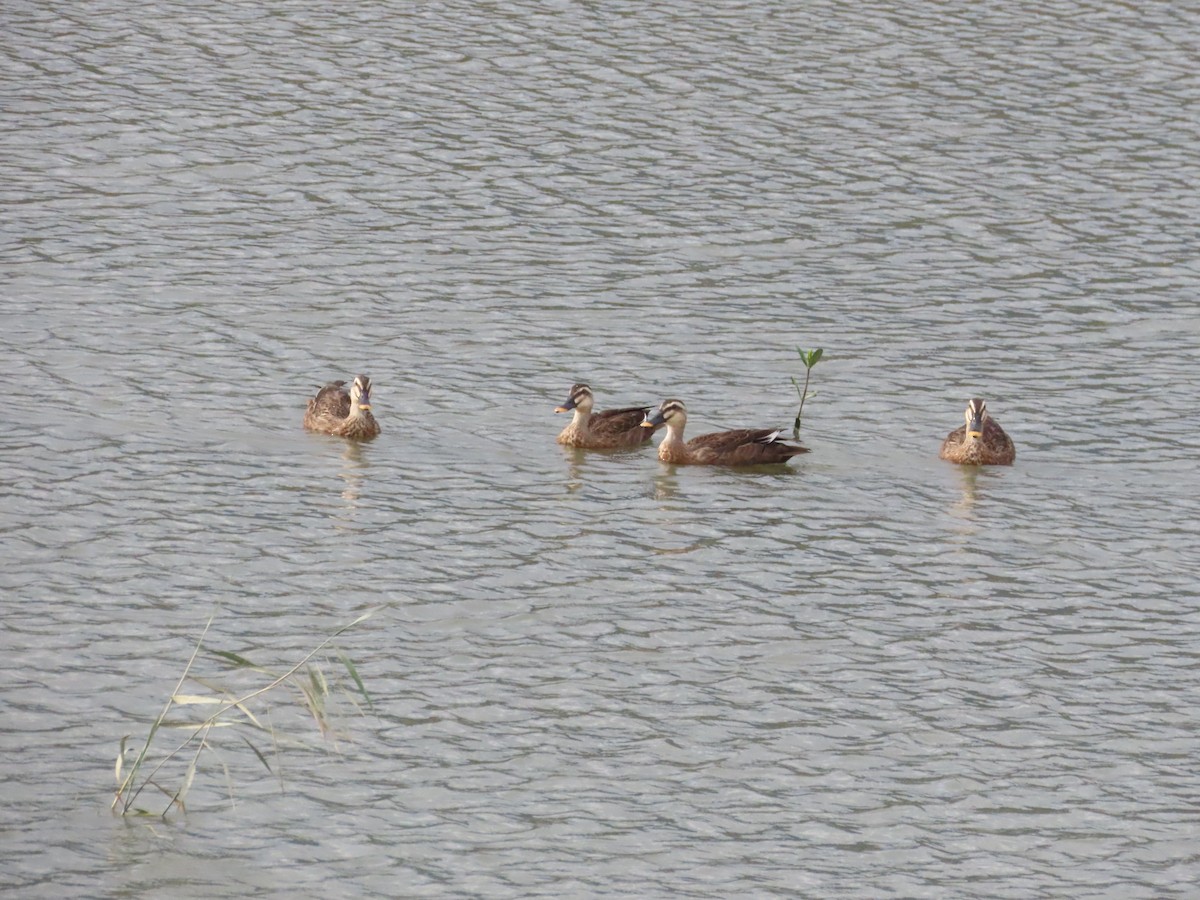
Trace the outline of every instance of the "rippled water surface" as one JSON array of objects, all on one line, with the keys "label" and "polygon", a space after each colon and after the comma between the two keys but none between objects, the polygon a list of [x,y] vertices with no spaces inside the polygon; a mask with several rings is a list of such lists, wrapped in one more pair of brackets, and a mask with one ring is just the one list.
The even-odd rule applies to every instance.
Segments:
[{"label": "rippled water surface", "polygon": [[[0,884],[21,896],[1186,897],[1200,879],[1197,708],[1200,684],[1197,422],[1200,14],[1183,3],[1040,2],[999,5],[793,3],[64,3],[5,4],[0,144],[0,290],[4,379],[0,521],[3,701]],[[284,739],[251,735],[273,774],[232,729],[213,734],[182,816],[124,821],[108,813],[120,736],[145,737],[214,610],[207,644],[281,669],[368,609],[377,613],[336,640],[372,697],[359,712],[339,689],[330,704],[338,735],[323,740],[289,694],[256,705]],[[686,399],[691,432],[792,422],[799,347],[824,347],[802,433],[812,452],[782,469],[666,468],[647,452],[581,453],[554,444],[568,385],[590,381],[602,406]],[[385,433],[362,447],[301,431],[303,404],[316,385],[364,371]],[[1018,444],[1014,467],[970,471],[937,460],[937,445],[978,394]],[[196,673],[244,691],[263,681],[201,654]]]}]

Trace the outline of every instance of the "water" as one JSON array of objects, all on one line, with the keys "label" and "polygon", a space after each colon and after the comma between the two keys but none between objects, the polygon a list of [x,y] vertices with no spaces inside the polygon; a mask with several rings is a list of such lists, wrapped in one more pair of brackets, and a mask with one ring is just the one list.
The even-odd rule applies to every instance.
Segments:
[{"label": "water", "polygon": [[[1197,850],[1198,491],[1193,376],[1198,347],[1196,12],[1178,6],[1049,2],[955,12],[940,4],[572,5],[49,4],[6,6],[0,173],[3,298],[3,756],[1,883],[21,896],[479,896],[1188,897],[1200,875]],[[360,716],[340,692],[332,702],[338,737],[322,741],[289,695],[259,708],[289,739],[267,773],[237,735],[216,734],[183,816],[165,822],[110,818],[111,771],[122,734],[145,735],[214,609],[208,644],[284,668],[339,626],[376,607],[375,615],[339,639],[375,704]],[[573,381],[589,380],[601,407],[682,397],[690,431],[791,423],[798,347],[824,346],[803,428],[811,453],[784,470],[668,469],[647,453],[584,454],[557,447],[554,408]],[[360,448],[300,431],[303,403],[317,384],[368,372],[384,435]],[[1019,448],[1015,467],[971,472],[938,461],[937,445],[980,394]],[[204,675],[246,690],[261,682],[202,657]]]}]

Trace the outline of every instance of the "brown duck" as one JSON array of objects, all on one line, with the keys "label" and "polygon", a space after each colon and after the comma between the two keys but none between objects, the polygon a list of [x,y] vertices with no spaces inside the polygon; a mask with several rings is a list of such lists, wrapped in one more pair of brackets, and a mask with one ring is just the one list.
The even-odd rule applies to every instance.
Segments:
[{"label": "brown duck", "polygon": [[593,412],[594,398],[591,388],[585,384],[574,384],[570,389],[568,399],[555,409],[555,413],[573,412],[572,420],[557,437],[557,443],[584,449],[615,449],[641,446],[650,440],[652,431],[640,427],[650,406],[634,407]]},{"label": "brown duck", "polygon": [[793,456],[808,452],[808,448],[779,440],[780,430],[766,429],[741,429],[705,434],[684,442],[683,435],[687,419],[686,407],[680,400],[670,399],[663,402],[658,410],[646,416],[643,426],[649,429],[665,422],[667,431],[658,448],[659,459],[666,463],[736,466],[786,463]]},{"label": "brown duck", "polygon": [[344,381],[335,381],[324,386],[308,403],[303,422],[305,430],[359,440],[369,440],[378,435],[381,430],[371,411],[370,399],[371,381],[365,374],[356,376],[350,390],[346,390]]},{"label": "brown duck", "polygon": [[974,398],[969,401],[965,411],[966,423],[951,432],[942,443],[939,454],[941,459],[964,465],[1011,465],[1015,459],[1016,453],[1013,442],[1001,427],[989,414],[984,399]]}]

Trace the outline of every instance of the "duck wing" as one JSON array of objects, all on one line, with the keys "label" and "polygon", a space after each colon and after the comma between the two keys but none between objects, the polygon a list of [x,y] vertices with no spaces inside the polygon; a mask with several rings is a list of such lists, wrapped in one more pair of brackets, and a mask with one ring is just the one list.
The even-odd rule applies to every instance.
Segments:
[{"label": "duck wing", "polygon": [[333,419],[345,419],[350,413],[350,394],[345,388],[345,381],[335,381],[327,384],[308,402],[308,414],[313,417]]},{"label": "duck wing", "polygon": [[734,465],[746,465],[780,463],[785,462],[792,457],[810,451],[803,446],[787,443],[779,439],[780,429],[737,429],[698,436],[688,442],[688,450],[698,461]]},{"label": "duck wing", "polygon": [[1016,453],[1014,443],[1000,425],[994,420],[989,418],[984,424],[982,438],[983,442],[993,456],[1003,462],[1011,463],[1015,458]]},{"label": "duck wing", "polygon": [[951,431],[943,441],[943,446],[950,446],[960,444],[965,440],[966,434],[966,426],[965,424]]},{"label": "duck wing", "polygon": [[[588,426],[591,431],[598,435],[607,435],[623,433],[640,427],[651,407],[647,406],[607,410],[592,414]],[[652,430],[645,429],[647,439]]]}]

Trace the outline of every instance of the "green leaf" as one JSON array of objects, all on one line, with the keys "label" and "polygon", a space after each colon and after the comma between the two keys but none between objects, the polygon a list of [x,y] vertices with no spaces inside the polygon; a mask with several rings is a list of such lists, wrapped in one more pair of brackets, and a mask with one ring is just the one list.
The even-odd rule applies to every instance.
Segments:
[{"label": "green leaf", "polygon": [[224,659],[239,667],[259,668],[256,664],[234,652],[211,649],[206,652]]},{"label": "green leaf", "polygon": [[330,693],[327,682],[320,667],[312,664],[309,668],[310,679],[314,690],[314,694],[323,698],[328,697]]},{"label": "green leaf", "polygon": [[256,755],[260,762],[269,773],[274,774],[274,773],[268,761],[253,743],[243,736],[242,740],[252,751]]},{"label": "green leaf", "polygon": [[366,689],[364,684],[351,660],[338,648],[337,653],[340,660],[348,671],[360,693],[364,698],[369,708],[373,709],[373,704],[370,696]]}]

